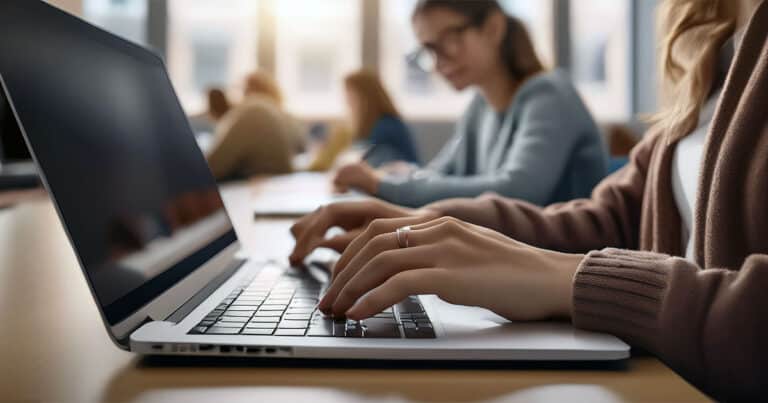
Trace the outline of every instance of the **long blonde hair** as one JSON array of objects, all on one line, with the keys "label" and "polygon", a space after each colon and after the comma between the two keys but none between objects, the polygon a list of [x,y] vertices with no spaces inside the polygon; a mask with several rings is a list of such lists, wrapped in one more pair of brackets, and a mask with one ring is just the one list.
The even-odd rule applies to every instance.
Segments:
[{"label": "long blonde hair", "polygon": [[348,75],[344,81],[346,88],[355,93],[358,99],[359,107],[354,116],[351,116],[351,124],[354,135],[360,139],[364,139],[368,137],[377,121],[384,116],[390,116],[400,118],[400,114],[396,108],[391,98],[382,83],[378,75],[370,71],[362,70]]},{"label": "long blonde hair", "polygon": [[738,16],[734,0],[664,0],[658,10],[659,31],[662,37],[660,64],[662,109],[652,120],[667,137],[669,141],[676,141],[686,136],[696,129],[701,109],[709,97],[716,78],[720,50],[734,33]]}]

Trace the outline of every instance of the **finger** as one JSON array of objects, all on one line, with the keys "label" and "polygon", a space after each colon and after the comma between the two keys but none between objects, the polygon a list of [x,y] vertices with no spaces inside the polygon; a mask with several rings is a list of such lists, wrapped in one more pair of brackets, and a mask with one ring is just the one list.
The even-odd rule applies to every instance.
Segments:
[{"label": "finger", "polygon": [[442,225],[445,226],[453,226],[457,228],[468,228],[471,224],[453,217],[448,216],[444,216],[417,224],[411,226],[411,230],[420,230]]},{"label": "finger", "polygon": [[[319,309],[324,312],[328,312],[335,302],[339,292],[343,289],[347,282],[367,263],[383,252],[400,249],[396,238],[396,234],[392,232],[388,232],[377,236],[363,246],[346,267],[341,271],[336,273],[326,293],[323,297],[318,305]],[[421,245],[428,245],[437,242],[444,235],[445,229],[439,225],[421,230],[413,230],[408,233],[408,237],[409,248],[415,248]]]},{"label": "finger", "polygon": [[433,294],[455,293],[455,282],[450,281],[450,270],[439,268],[426,268],[402,272],[392,277],[359,299],[345,314],[348,319],[361,320],[371,317],[398,303],[410,295]]},{"label": "finger", "polygon": [[322,241],[318,243],[317,248],[327,248],[332,249],[340,253],[342,253],[348,246],[363,230],[353,230],[342,234]]},{"label": "finger", "polygon": [[301,224],[295,226],[292,230],[296,239],[296,243],[288,260],[293,264],[298,264],[313,250],[324,240],[326,232],[332,227],[337,226],[347,230],[362,226],[366,219],[370,207],[368,202],[348,202],[346,203],[337,203],[325,206],[320,208],[315,212],[305,217],[300,220]]},{"label": "finger", "polygon": [[366,293],[382,284],[390,278],[401,272],[433,266],[437,255],[440,251],[436,244],[422,246],[403,249],[398,249],[386,251],[376,256],[368,262],[341,288],[331,306],[330,310],[334,315],[341,316],[361,297]]},{"label": "finger", "polygon": [[330,219],[327,212],[323,211],[327,209],[322,209],[313,215],[315,216],[310,221],[304,231],[300,234],[296,240],[293,251],[289,257],[290,264],[298,264],[314,249],[319,242],[323,240],[324,235],[330,227]]},{"label": "finger", "polygon": [[351,242],[335,265],[332,279],[339,275],[366,244],[371,241],[374,237],[387,233],[394,233],[397,229],[408,225],[413,226],[428,221],[429,218],[422,216],[409,216],[405,217],[388,219],[378,219],[371,222],[365,230],[356,238]]}]

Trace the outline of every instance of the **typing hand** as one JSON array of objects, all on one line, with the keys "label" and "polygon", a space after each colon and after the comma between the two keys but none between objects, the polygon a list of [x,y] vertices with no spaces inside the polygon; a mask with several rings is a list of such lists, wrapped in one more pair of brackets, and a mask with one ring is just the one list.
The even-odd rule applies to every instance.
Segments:
[{"label": "typing hand", "polygon": [[345,192],[352,188],[357,189],[371,195],[375,195],[378,190],[380,178],[380,174],[367,164],[363,162],[347,165],[339,169],[333,180],[334,188],[340,192]]},{"label": "typing hand", "polygon": [[[296,244],[289,258],[291,264],[301,264],[306,256],[317,248],[329,248],[342,253],[352,240],[364,230],[372,221],[382,218],[392,218],[415,217],[424,222],[437,217],[437,213],[427,210],[416,210],[399,207],[379,200],[365,200],[367,201],[335,203],[321,208],[314,212],[298,220],[291,228],[291,232],[296,240]],[[330,228],[339,227],[346,232],[327,238],[326,234]]]},{"label": "typing hand", "polygon": [[[368,318],[411,295],[435,294],[449,303],[487,308],[511,320],[536,320],[570,316],[573,275],[584,256],[559,253],[540,249],[515,241],[496,232],[451,218],[445,217],[421,223],[412,219],[379,220],[370,226],[347,247],[336,265],[332,282],[318,306],[324,312],[357,320]],[[399,237],[395,231],[405,224],[411,225],[410,230],[401,232]]]}]

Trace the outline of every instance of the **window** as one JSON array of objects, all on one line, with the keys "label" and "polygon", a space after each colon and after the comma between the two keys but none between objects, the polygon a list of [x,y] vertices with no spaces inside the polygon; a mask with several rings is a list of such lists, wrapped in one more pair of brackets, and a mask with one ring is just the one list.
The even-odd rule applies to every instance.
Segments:
[{"label": "window", "polygon": [[137,43],[142,44],[146,44],[146,38],[147,0],[84,0],[83,5],[83,17],[88,21],[112,33]]},{"label": "window", "polygon": [[586,102],[598,119],[612,121],[629,119],[631,115],[630,106],[630,57],[629,53],[630,11],[629,0],[581,0],[571,3],[570,23],[571,27],[571,57],[573,78]]},{"label": "window", "polygon": [[200,0],[168,0],[168,66],[172,80],[184,107],[188,113],[196,113],[206,108],[206,94],[208,89],[215,87],[227,90],[236,101],[241,96],[243,80],[247,74],[255,69],[257,64],[258,14],[258,0],[219,0],[215,2]]},{"label": "window", "polygon": [[275,0],[276,77],[285,95],[287,109],[304,117],[317,118],[337,117],[344,113],[343,85],[342,79],[347,74],[361,67],[361,8],[360,0]]}]

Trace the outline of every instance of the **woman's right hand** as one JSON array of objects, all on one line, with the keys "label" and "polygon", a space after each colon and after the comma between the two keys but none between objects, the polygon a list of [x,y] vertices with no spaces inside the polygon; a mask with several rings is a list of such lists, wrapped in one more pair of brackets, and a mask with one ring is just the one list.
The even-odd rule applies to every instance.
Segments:
[{"label": "woman's right hand", "polygon": [[[353,239],[363,231],[373,221],[377,219],[384,219],[403,218],[403,225],[429,221],[439,217],[437,212],[430,210],[418,210],[401,207],[376,199],[356,202],[335,203],[322,207],[313,213],[298,220],[291,228],[291,232],[296,241],[295,247],[289,258],[290,264],[295,265],[301,264],[306,256],[319,247],[334,249],[339,252],[343,252]],[[334,227],[339,227],[345,230],[345,233],[331,238],[326,238],[327,231]]]}]

